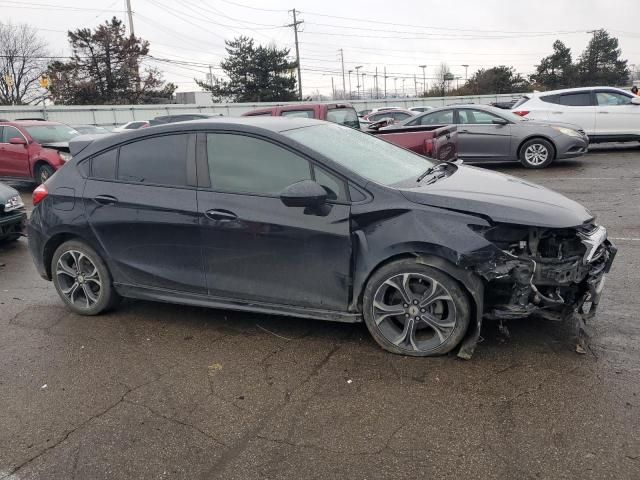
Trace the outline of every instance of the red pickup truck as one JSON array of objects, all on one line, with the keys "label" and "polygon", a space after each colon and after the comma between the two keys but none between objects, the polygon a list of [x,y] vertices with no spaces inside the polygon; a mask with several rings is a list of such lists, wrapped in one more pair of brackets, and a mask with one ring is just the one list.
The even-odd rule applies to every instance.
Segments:
[{"label": "red pickup truck", "polygon": [[[457,135],[456,126],[442,126],[434,125],[411,127],[395,127],[391,130],[379,130],[378,127],[385,126],[385,122],[378,122],[362,129],[367,133],[377,136],[389,142],[429,157],[444,161],[454,161],[457,157]],[[359,129],[360,125],[355,109],[349,104],[310,104],[284,105],[254,110],[244,113],[243,116],[269,116],[302,117],[325,120]]]}]

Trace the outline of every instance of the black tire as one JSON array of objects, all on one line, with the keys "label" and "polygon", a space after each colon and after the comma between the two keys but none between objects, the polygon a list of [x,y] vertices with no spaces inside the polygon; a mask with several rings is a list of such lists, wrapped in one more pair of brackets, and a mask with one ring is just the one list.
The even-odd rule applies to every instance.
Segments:
[{"label": "black tire", "polygon": [[523,143],[519,150],[519,160],[524,167],[532,169],[539,169],[547,166],[555,159],[555,147],[548,141],[541,138],[533,138]]},{"label": "black tire", "polygon": [[50,165],[44,164],[40,164],[35,173],[35,179],[38,184],[42,184],[46,182],[46,180],[52,176],[55,171]]},{"label": "black tire", "polygon": [[[70,240],[60,245],[53,254],[51,269],[54,286],[64,303],[74,312],[83,315],[97,315],[114,307],[121,299],[113,287],[111,274],[101,257],[91,247],[79,240]],[[74,268],[72,259],[80,259],[75,262],[80,268]],[[67,290],[77,284],[70,296]],[[92,267],[96,267],[94,276]],[[74,269],[77,274],[73,279]]]},{"label": "black tire", "polygon": [[[459,283],[444,272],[411,259],[392,262],[384,266],[372,275],[365,288],[363,299],[364,318],[368,329],[376,342],[387,351],[398,354],[412,356],[433,356],[447,354],[459,344],[467,330],[470,320],[471,311],[468,297]],[[408,289],[402,288],[407,296],[401,293],[401,289],[394,287],[397,282],[408,284]],[[429,303],[423,306],[421,302]]]}]

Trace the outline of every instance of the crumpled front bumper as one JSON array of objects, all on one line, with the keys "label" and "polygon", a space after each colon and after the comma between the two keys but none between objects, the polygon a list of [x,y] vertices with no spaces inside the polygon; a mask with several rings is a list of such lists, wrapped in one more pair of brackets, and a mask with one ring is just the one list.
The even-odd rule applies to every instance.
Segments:
[{"label": "crumpled front bumper", "polygon": [[0,240],[16,234],[23,235],[25,234],[27,216],[26,211],[22,210],[17,210],[19,211],[11,212],[8,214],[0,215]]}]

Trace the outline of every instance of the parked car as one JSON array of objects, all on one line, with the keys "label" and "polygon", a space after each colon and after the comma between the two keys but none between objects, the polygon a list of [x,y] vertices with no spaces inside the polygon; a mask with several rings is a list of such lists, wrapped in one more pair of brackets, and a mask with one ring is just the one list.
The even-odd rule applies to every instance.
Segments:
[{"label": "parked car", "polygon": [[27,218],[25,207],[18,191],[4,183],[0,183],[0,244],[11,242],[17,240],[22,234]]},{"label": "parked car", "polygon": [[365,322],[375,341],[390,352],[418,356],[445,354],[460,345],[459,356],[469,358],[478,340],[482,318],[591,318],[596,312],[605,276],[617,251],[588,209],[551,190],[495,172],[447,162],[438,163],[352,128],[320,120],[247,117],[165,125],[118,135],[89,138],[83,135],[70,144],[74,157],[60,172],[34,191],[34,207],[28,227],[28,245],[40,275],[52,282],[67,308],[82,315],[100,314],[124,297],[345,322]]},{"label": "parked car", "polygon": [[503,101],[499,101],[490,103],[491,106],[498,108],[507,110],[511,110],[516,103],[517,103],[519,99],[511,99],[513,100]]},{"label": "parked car", "polygon": [[32,181],[36,183],[44,183],[54,172],[65,164],[70,158],[68,141],[79,134],[76,130],[64,124],[46,121],[14,121],[12,122],[0,122],[0,178],[25,181]]},{"label": "parked car", "polygon": [[324,120],[354,128],[359,128],[369,133],[377,135],[386,140],[414,151],[420,154],[443,160],[456,160],[456,150],[455,146],[456,138],[455,128],[432,126],[428,128],[408,129],[402,132],[384,132],[372,127],[372,122],[358,118],[354,109],[350,104],[318,104],[304,103],[258,109],[247,112],[242,116],[281,116],[291,118],[312,118],[320,120]]},{"label": "parked car", "polygon": [[114,133],[103,127],[91,125],[74,125],[71,127],[81,134],[100,135],[109,134]]},{"label": "parked car", "polygon": [[354,108],[349,103],[321,104],[304,103],[302,104],[286,105],[257,109],[244,113],[243,116],[277,116],[299,118],[312,118],[324,120],[355,128],[360,128],[360,122]]},{"label": "parked car", "polygon": [[402,126],[432,125],[453,124],[457,126],[458,136],[457,146],[459,158],[471,163],[478,162],[503,162],[518,161],[527,168],[542,168],[548,166],[553,160],[577,157],[584,154],[588,147],[588,138],[580,127],[574,125],[544,121],[525,121],[520,117],[508,111],[485,105],[454,105],[435,109],[404,122]]},{"label": "parked car", "polygon": [[429,106],[415,106],[409,108],[409,111],[414,112],[416,113],[414,114],[422,113],[430,110],[434,108],[435,107]]},{"label": "parked car", "polygon": [[640,97],[621,89],[610,87],[584,87],[526,94],[512,108],[513,113],[528,119],[567,122],[577,125],[586,132],[591,143],[615,141],[623,142],[640,140]]},{"label": "parked car", "polygon": [[113,132],[119,132],[149,127],[149,122],[147,121],[131,121],[113,129]]},{"label": "parked car", "polygon": [[416,113],[409,110],[401,109],[395,109],[387,109],[375,112],[365,116],[364,119],[370,122],[376,122],[386,118],[389,118],[393,119],[394,123],[400,123],[416,115]]},{"label": "parked car", "polygon": [[152,126],[169,123],[173,123],[186,121],[206,119],[216,118],[222,116],[222,114],[215,114],[193,113],[185,113],[181,114],[175,114],[163,116],[159,116],[149,121],[149,125]]}]

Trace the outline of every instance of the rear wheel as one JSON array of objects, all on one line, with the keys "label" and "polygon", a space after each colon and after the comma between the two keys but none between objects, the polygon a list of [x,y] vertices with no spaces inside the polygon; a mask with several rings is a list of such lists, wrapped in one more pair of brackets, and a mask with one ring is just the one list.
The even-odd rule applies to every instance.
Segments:
[{"label": "rear wheel", "polygon": [[58,247],[53,256],[51,269],[54,285],[59,295],[69,308],[75,312],[84,315],[96,315],[115,306],[119,298],[112,285],[112,277],[101,257],[90,247],[81,241],[72,240],[64,243]]},{"label": "rear wheel", "polygon": [[519,157],[520,161],[524,167],[534,169],[544,168],[552,162],[555,154],[555,150],[552,144],[547,140],[540,138],[535,138],[525,142],[520,149]]},{"label": "rear wheel", "polygon": [[447,353],[457,346],[464,336],[470,321],[470,309],[468,297],[457,282],[442,271],[419,263],[414,260],[403,260],[388,264],[373,275],[366,287],[363,302],[365,322],[374,339],[384,349],[394,353],[412,356],[433,356]]},{"label": "rear wheel", "polygon": [[49,165],[45,164],[41,164],[36,171],[36,180],[38,184],[42,184],[46,182],[54,173],[54,169]]}]

